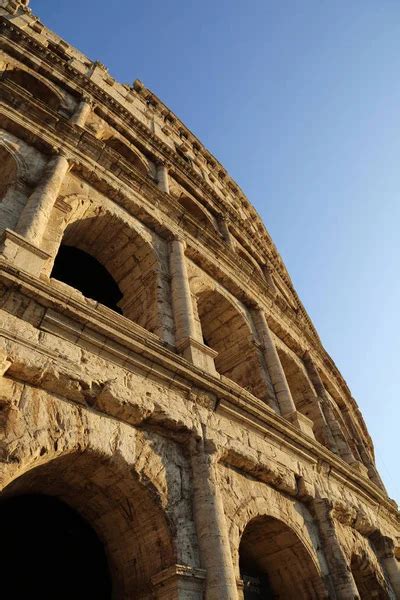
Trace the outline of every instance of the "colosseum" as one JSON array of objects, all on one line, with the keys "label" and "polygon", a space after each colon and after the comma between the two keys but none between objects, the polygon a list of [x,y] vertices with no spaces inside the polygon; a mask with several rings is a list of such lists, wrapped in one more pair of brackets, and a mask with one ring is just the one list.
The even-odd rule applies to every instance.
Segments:
[{"label": "colosseum", "polygon": [[359,409],[340,373],[325,350],[292,285],[289,274],[259,216],[224,168],[168,107],[138,80],[131,85],[118,84],[99,61],[94,63],[46,27],[32,13],[27,0],[0,0],[1,37],[0,186],[0,371],[1,597],[9,599],[141,600],[400,599],[400,520],[395,501],[389,499],[375,466],[373,446]]}]

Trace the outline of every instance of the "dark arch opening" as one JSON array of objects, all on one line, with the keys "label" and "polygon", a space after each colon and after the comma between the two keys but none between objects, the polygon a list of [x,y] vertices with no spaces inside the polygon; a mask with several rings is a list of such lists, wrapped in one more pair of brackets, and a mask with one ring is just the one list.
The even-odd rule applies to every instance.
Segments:
[{"label": "dark arch opening", "polygon": [[244,600],[266,600],[278,598],[290,598],[295,597],[299,600],[315,600],[327,597],[325,589],[321,578],[312,559],[303,543],[294,531],[282,521],[269,516],[260,516],[249,522],[243,533],[239,548],[239,567],[244,586]]},{"label": "dark arch opening", "polygon": [[81,516],[66,504],[55,497],[36,494],[29,494],[5,499],[0,504],[0,518],[1,546],[0,555],[2,571],[1,585],[4,597],[20,600],[32,598],[67,600],[86,600],[91,597],[100,600],[111,600],[112,586],[105,551],[95,532]]},{"label": "dark arch opening", "polygon": [[50,87],[49,87],[39,79],[27,72],[19,69],[14,69],[8,70],[4,73],[4,80],[12,82],[29,93],[34,97],[53,109],[57,111],[60,105],[60,100],[56,93],[52,91]]},{"label": "dark arch opening", "polygon": [[55,260],[51,275],[52,277],[69,285],[80,291],[85,297],[89,297],[115,311],[122,314],[121,308],[117,304],[122,298],[122,294],[117,284],[104,266],[92,256],[85,252],[77,248],[65,245],[61,245]]},{"label": "dark arch opening", "polygon": [[375,572],[372,566],[365,556],[363,557],[353,556],[351,560],[351,569],[361,600],[368,600],[371,598],[378,600],[389,600],[390,597],[388,593],[383,587],[383,581],[379,581],[378,573]]},{"label": "dark arch opening", "polygon": [[148,171],[143,162],[134,151],[125,144],[117,138],[113,137],[106,140],[107,146],[111,148],[117,152],[130,163],[134,166],[140,171],[147,176]]}]

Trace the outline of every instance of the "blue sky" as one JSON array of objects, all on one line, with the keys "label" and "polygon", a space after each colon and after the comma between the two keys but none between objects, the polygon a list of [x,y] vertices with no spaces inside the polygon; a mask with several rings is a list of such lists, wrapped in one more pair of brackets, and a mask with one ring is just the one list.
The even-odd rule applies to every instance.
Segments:
[{"label": "blue sky", "polygon": [[220,160],[259,211],[288,268],[296,288],[317,329],[326,348],[345,377],[363,413],[375,445],[378,465],[390,495],[400,502],[400,486],[396,443],[400,419],[400,408],[398,387],[400,323],[399,319],[400,191],[400,4],[395,0],[250,0],[202,0],[149,0],[140,3],[129,0],[70,0],[58,3],[51,0],[31,0],[31,7],[42,21],[93,59],[101,60],[118,80],[130,84],[136,77],[153,90],[185,123]]}]

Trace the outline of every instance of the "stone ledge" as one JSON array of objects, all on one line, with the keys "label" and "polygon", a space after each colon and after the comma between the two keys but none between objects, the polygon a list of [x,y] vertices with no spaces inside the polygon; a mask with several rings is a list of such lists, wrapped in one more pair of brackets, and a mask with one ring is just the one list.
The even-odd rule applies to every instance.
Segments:
[{"label": "stone ledge", "polygon": [[206,571],[199,568],[176,564],[168,568],[152,577],[152,583],[155,589],[157,600],[169,600],[172,598],[186,598],[189,600],[201,600],[204,594],[206,577]]},{"label": "stone ledge", "polygon": [[50,255],[28,241],[22,236],[13,231],[6,229],[1,236],[0,245],[0,254],[4,259],[13,264],[13,266],[35,276],[39,276],[46,262],[51,258]]}]

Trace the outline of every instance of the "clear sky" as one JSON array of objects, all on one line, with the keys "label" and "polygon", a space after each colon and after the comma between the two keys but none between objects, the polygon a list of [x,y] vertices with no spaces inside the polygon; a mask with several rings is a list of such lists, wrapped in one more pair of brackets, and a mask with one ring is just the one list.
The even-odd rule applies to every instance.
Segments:
[{"label": "clear sky", "polygon": [[391,496],[400,502],[400,471],[396,457],[400,417],[399,389],[400,289],[399,274],[400,170],[400,3],[396,0],[210,0],[147,0],[141,3],[130,0],[31,0],[31,7],[43,22],[87,55],[107,65],[112,75],[122,82],[131,83],[137,78],[155,92],[185,123],[220,160],[259,211],[286,264],[296,288],[326,347],[347,381],[361,409],[375,445],[378,466]]}]

